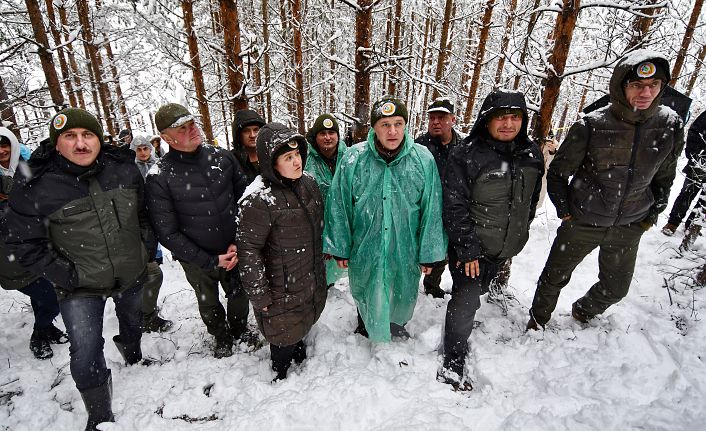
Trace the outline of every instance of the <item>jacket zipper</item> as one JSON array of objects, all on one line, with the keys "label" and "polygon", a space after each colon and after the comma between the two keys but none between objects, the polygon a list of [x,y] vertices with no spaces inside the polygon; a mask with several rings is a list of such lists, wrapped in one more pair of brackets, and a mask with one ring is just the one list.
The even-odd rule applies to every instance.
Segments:
[{"label": "jacket zipper", "polygon": [[619,204],[617,216],[614,225],[618,226],[618,223],[622,217],[622,213],[625,200],[628,194],[628,191],[633,179],[634,171],[634,164],[637,152],[636,150],[640,140],[640,136],[641,126],[638,122],[635,127],[635,133],[633,143],[631,149],[631,155],[628,167],[628,174],[627,179],[625,184],[625,188]]}]

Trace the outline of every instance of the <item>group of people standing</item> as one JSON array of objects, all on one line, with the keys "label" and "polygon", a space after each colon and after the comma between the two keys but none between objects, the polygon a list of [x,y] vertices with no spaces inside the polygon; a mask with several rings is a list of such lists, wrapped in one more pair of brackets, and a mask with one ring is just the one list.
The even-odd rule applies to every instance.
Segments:
[{"label": "group of people standing", "polygon": [[[547,171],[542,151],[528,136],[529,113],[522,92],[495,89],[485,98],[469,136],[463,137],[455,130],[455,107],[449,99],[437,99],[428,107],[429,129],[414,141],[408,130],[407,105],[393,96],[385,96],[373,103],[367,140],[349,148],[342,142],[337,118],[327,113],[318,117],[305,137],[280,123],[266,123],[254,110],[241,110],[234,115],[232,152],[202,142],[202,135],[193,115],[183,106],[173,103],[160,107],[154,122],[169,150],[156,161],[149,155],[147,138],[129,136],[131,148],[101,145],[103,130],[97,119],[86,111],[72,107],[56,114],[49,125],[49,140],[14,175],[11,194],[3,189],[2,253],[29,277],[19,282],[25,289],[39,282],[44,290],[53,286],[60,301],[36,322],[35,331],[53,331],[51,321],[60,310],[70,339],[71,372],[88,412],[87,430],[113,418],[111,406],[111,375],[103,356],[102,322],[106,298],[114,298],[120,333],[113,338],[127,364],[148,363],[139,348],[144,322],[156,330],[169,330],[172,324],[157,315],[156,300],[161,279],[157,251],[158,243],[171,251],[195,292],[200,314],[213,340],[214,357],[231,356],[234,342],[256,346],[261,340],[247,325],[250,305],[260,333],[269,342],[274,380],[285,379],[292,362],[300,363],[308,357],[305,338],[326,305],[327,289],[346,273],[359,318],[355,332],[377,343],[410,337],[404,325],[412,318],[422,273],[425,293],[444,296],[439,283],[447,263],[453,282],[444,328],[442,362],[436,378],[458,390],[471,390],[470,373],[465,367],[473,321],[481,299],[503,266],[526,245],[545,176],[550,197],[562,221],[535,294],[526,329],[545,327],[574,268],[592,250],[599,246],[599,281],[573,305],[572,316],[584,323],[627,295],[640,238],[665,207],[684,139],[681,118],[659,102],[670,76],[667,59],[650,51],[634,51],[618,61],[610,83],[610,105],[586,116],[572,127]],[[227,300],[225,309],[219,299],[219,283]]]}]

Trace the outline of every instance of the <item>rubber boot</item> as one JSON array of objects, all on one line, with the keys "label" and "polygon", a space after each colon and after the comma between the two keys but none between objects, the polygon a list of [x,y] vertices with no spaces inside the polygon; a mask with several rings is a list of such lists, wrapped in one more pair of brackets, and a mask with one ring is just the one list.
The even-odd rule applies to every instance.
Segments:
[{"label": "rubber boot", "polygon": [[96,431],[99,424],[106,422],[114,422],[114,416],[112,410],[112,378],[109,370],[108,378],[102,385],[80,392],[88,415],[85,431]]},{"label": "rubber boot", "polygon": [[138,343],[126,344],[122,343],[119,335],[113,336],[113,340],[121,355],[125,361],[127,365],[132,365],[138,363],[142,360],[142,355],[140,341],[136,342]]}]

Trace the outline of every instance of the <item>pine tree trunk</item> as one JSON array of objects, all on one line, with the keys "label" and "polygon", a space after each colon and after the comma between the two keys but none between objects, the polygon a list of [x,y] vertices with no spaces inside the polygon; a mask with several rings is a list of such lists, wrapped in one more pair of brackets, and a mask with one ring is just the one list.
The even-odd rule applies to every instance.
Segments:
[{"label": "pine tree trunk", "polygon": [[483,65],[483,61],[485,52],[485,48],[490,30],[491,21],[495,0],[488,0],[483,17],[483,22],[478,44],[474,58],[474,68],[469,91],[466,109],[463,119],[463,129],[466,133],[469,130],[477,91],[479,86],[480,73]]},{"label": "pine tree trunk", "polygon": [[17,120],[12,105],[9,101],[9,97],[2,78],[2,74],[0,74],[0,121],[6,121],[12,123],[8,128],[20,139],[19,130],[17,126]]},{"label": "pine tree trunk", "polygon": [[68,28],[68,20],[65,5],[62,1],[57,7],[58,11],[62,30],[61,32],[67,40],[66,45],[65,45],[74,83],[76,84],[76,88],[75,92],[78,100],[78,106],[83,109],[86,110],[86,105],[83,92],[82,82],[73,49],[72,43],[68,40],[69,36],[67,28]]},{"label": "pine tree trunk", "polygon": [[193,27],[193,13],[192,0],[181,0],[181,4],[183,15],[184,25],[187,37],[187,42],[190,56],[190,60],[194,82],[195,92],[201,118],[202,127],[208,144],[214,144],[214,139],[208,104],[207,100],[202,68],[200,60],[197,37]]},{"label": "pine tree trunk", "polygon": [[[530,16],[529,22],[524,41],[522,51],[520,55],[519,64],[524,65],[528,54],[529,42],[531,38],[531,35],[536,24],[537,23],[538,15],[535,11],[540,6],[540,0],[535,0],[531,10],[533,11]],[[519,88],[520,80],[522,76],[522,73],[517,73],[513,85],[513,89],[516,90]]]},{"label": "pine tree trunk", "polygon": [[694,33],[703,4],[704,0],[694,0],[694,5],[691,16],[684,35],[681,46],[674,64],[671,76],[670,86],[674,87],[680,77],[681,71]]},{"label": "pine tree trunk", "polygon": [[95,80],[103,109],[104,117],[108,130],[111,135],[116,135],[115,124],[112,114],[111,109],[112,104],[108,87],[103,79],[102,70],[103,69],[102,62],[98,49],[94,43],[93,36],[91,29],[87,0],[77,0],[76,4],[80,23],[83,29],[84,39],[90,59]]},{"label": "pine tree trunk", "polygon": [[[569,104],[565,102],[564,107],[564,108],[561,115],[558,128],[555,135],[557,141],[560,141],[562,137],[564,131],[566,120],[568,114]],[[551,136],[552,132],[551,129],[547,136]]]},{"label": "pine tree trunk", "polygon": [[[471,59],[473,56],[473,31],[475,27],[474,25],[470,25],[473,21],[473,17],[469,17],[469,25],[467,25],[468,30],[467,31],[466,44],[465,51],[463,59]],[[468,62],[464,60],[464,66],[461,72],[461,83],[459,89],[462,92],[467,90],[469,86],[469,81],[472,76],[472,70],[468,66]]]},{"label": "pine tree trunk", "polygon": [[706,56],[706,44],[703,44],[697,56],[697,60],[686,89],[686,95],[690,96],[699,75],[700,70]]},{"label": "pine tree trunk", "polygon": [[99,122],[103,122],[103,115],[101,112],[101,105],[99,95],[98,86],[94,75],[93,68],[90,61],[90,56],[87,43],[86,44],[84,40],[83,46],[84,52],[84,57],[87,61],[86,66],[89,76],[89,81],[91,85],[91,93],[93,102],[95,109],[94,113],[99,121]]},{"label": "pine tree trunk", "polygon": [[580,0],[563,0],[562,10],[559,14],[554,29],[555,41],[549,60],[550,65],[545,72],[547,76],[542,82],[543,89],[539,112],[536,118],[536,126],[534,130],[536,141],[543,141],[551,127],[552,115],[556,105],[560,89],[574,31],[580,7]]},{"label": "pine tree trunk", "polygon": [[37,50],[45,77],[49,92],[55,109],[59,110],[63,108],[65,104],[64,97],[62,93],[59,79],[55,68],[52,54],[49,50],[49,43],[42,19],[40,7],[37,0],[25,0],[30,21],[32,26],[35,39],[38,46]]},{"label": "pine tree trunk", "polygon": [[302,47],[301,24],[302,20],[301,9],[301,0],[293,0],[291,13],[293,22],[294,66],[295,87],[296,105],[296,116],[298,131],[301,135],[305,133],[305,117],[304,109],[305,105],[304,94],[303,71],[303,58]]},{"label": "pine tree trunk", "polygon": [[[392,54],[396,56],[400,48],[400,43],[402,19],[402,0],[395,0],[393,35]],[[395,61],[392,66],[389,72],[388,87],[387,93],[393,95],[395,94],[397,87],[397,82],[399,79],[397,72],[397,61]]]},{"label": "pine tree trunk", "polygon": [[511,33],[511,29],[513,24],[515,11],[517,6],[517,0],[511,0],[509,8],[507,12],[507,18],[505,24],[505,31],[501,43],[500,56],[499,58],[495,76],[495,86],[500,88],[506,59],[505,56],[509,43]]},{"label": "pine tree trunk", "polygon": [[356,14],[355,59],[354,108],[354,115],[357,120],[353,128],[353,135],[355,143],[367,139],[370,105],[370,71],[368,70],[369,60],[370,43],[372,38],[372,10],[373,0],[358,0],[359,9]]},{"label": "pine tree trunk", "polygon": [[263,22],[262,27],[264,48],[265,52],[263,56],[264,70],[264,84],[267,89],[265,94],[266,116],[268,122],[272,122],[272,113],[271,90],[270,86],[271,84],[270,65],[269,46],[269,33],[268,0],[261,0],[261,9]]},{"label": "pine tree trunk", "polygon": [[439,53],[435,75],[435,84],[432,97],[434,99],[438,98],[440,95],[438,87],[440,85],[443,78],[444,68],[447,56],[447,48],[450,22],[452,17],[453,4],[453,0],[445,0],[444,18],[443,19],[440,39],[439,44]]},{"label": "pine tree trunk", "polygon": [[47,14],[49,21],[49,25],[59,61],[62,78],[69,100],[69,104],[73,107],[77,106],[77,100],[74,92],[72,83],[66,58],[65,57],[60,33],[57,27],[56,18],[53,6],[53,0],[46,0]]},{"label": "pine tree trunk", "polygon": [[[647,38],[649,30],[654,22],[654,16],[658,8],[650,8],[641,10],[639,15],[636,15],[632,24],[632,36],[625,50],[630,50],[641,47],[646,46],[649,41]],[[661,0],[649,0],[649,3],[654,4]]]},{"label": "pine tree trunk", "polygon": [[123,121],[123,126],[128,129],[131,129],[130,119],[127,110],[121,86],[119,79],[120,77],[115,63],[111,43],[106,40],[105,46],[111,72],[111,74],[115,84],[115,89],[118,105]]},{"label": "pine tree trunk", "polygon": [[224,43],[227,66],[227,74],[229,85],[231,99],[234,112],[238,110],[248,108],[248,102],[243,85],[243,64],[240,55],[241,50],[240,39],[239,18],[235,0],[219,0],[221,21],[223,27]]}]

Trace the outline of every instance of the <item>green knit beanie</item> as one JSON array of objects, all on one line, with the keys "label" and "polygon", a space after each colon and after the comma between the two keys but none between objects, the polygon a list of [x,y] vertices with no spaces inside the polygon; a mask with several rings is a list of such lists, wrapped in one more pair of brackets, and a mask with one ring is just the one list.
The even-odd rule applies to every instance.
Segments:
[{"label": "green knit beanie", "polygon": [[406,105],[400,100],[391,95],[385,95],[373,104],[370,115],[370,124],[372,128],[379,119],[384,117],[399,116],[403,117],[406,124],[408,121],[408,111]]},{"label": "green knit beanie", "polygon": [[85,110],[78,108],[66,108],[55,115],[50,122],[49,131],[50,143],[55,146],[58,138],[61,133],[73,128],[82,128],[92,131],[101,141],[103,137],[103,130],[99,121],[90,113]]},{"label": "green knit beanie", "polygon": [[155,115],[155,124],[159,132],[163,132],[167,128],[177,127],[189,121],[196,120],[186,107],[176,103],[169,103],[159,108]]},{"label": "green knit beanie", "polygon": [[316,135],[320,132],[326,130],[332,130],[336,132],[340,140],[340,132],[338,123],[334,116],[330,114],[323,114],[317,117],[312,127],[307,134],[307,138],[312,144],[315,143]]}]

